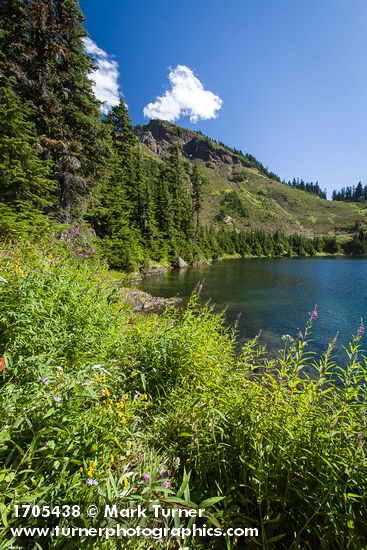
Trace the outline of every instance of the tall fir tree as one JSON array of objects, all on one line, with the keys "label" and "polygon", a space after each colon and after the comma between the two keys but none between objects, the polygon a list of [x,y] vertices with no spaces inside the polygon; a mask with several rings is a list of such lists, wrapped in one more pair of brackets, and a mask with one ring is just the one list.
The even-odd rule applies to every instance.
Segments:
[{"label": "tall fir tree", "polygon": [[110,176],[102,186],[94,209],[90,218],[98,236],[102,239],[103,250],[111,266],[129,271],[135,269],[144,258],[139,222],[141,214],[139,207],[140,194],[137,190],[137,179],[142,180],[140,163],[137,156],[137,140],[134,134],[125,102],[121,99],[119,105],[115,106],[105,118],[104,123],[110,135],[112,154],[110,161]]},{"label": "tall fir tree", "polygon": [[195,214],[196,222],[196,232],[198,231],[199,225],[199,216],[202,208],[203,200],[203,188],[205,183],[205,179],[200,173],[197,164],[194,164],[190,175],[191,183],[191,193],[192,197],[193,209]]},{"label": "tall fir tree", "polygon": [[0,201],[22,209],[30,209],[34,208],[47,209],[52,207],[54,183],[50,178],[51,164],[40,159],[40,150],[39,141],[34,124],[30,119],[32,110],[18,98],[13,89],[13,81],[4,77],[0,71]]},{"label": "tall fir tree", "polygon": [[85,208],[92,188],[106,176],[106,162],[109,147],[99,118],[99,103],[95,98],[89,76],[93,62],[84,52],[82,39],[86,34],[82,26],[83,18],[77,0],[1,0],[0,5],[0,50],[3,55],[0,65],[6,76],[14,76],[16,94],[32,107],[37,131],[41,139],[44,158],[52,159],[54,167],[54,176],[58,183],[58,213],[63,220],[68,221],[81,215]]}]

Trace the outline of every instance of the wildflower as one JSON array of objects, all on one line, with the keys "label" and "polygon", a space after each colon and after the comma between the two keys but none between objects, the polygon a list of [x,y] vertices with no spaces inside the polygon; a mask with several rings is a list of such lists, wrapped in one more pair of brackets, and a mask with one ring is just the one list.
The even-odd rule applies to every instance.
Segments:
[{"label": "wildflower", "polygon": [[83,467],[80,467],[80,472],[83,473]]},{"label": "wildflower", "polygon": [[169,488],[171,487],[171,483],[168,481],[164,481],[162,484],[163,487],[165,488]]},{"label": "wildflower", "polygon": [[45,385],[48,385],[49,383],[49,378],[47,377],[42,377],[41,380]]},{"label": "wildflower", "polygon": [[144,394],[140,394],[142,395],[140,396],[142,400],[147,400],[147,394],[146,393],[142,393]]},{"label": "wildflower", "polygon": [[126,445],[129,450],[132,446],[132,444],[129,440],[126,444]]},{"label": "wildflower", "polygon": [[151,478],[151,473],[149,472],[145,472],[143,476],[144,481],[145,483],[149,483],[149,482]]},{"label": "wildflower", "polygon": [[124,476],[122,480],[125,487],[129,486],[128,485],[128,480],[126,476]]},{"label": "wildflower", "polygon": [[1,357],[0,360],[0,371],[5,369],[6,365],[6,361],[5,357]]},{"label": "wildflower", "polygon": [[293,343],[294,341],[293,337],[288,334],[286,334],[282,336],[281,339],[284,343]]},{"label": "wildflower", "polygon": [[111,455],[110,458],[110,462],[113,463],[115,462],[115,460],[113,455]]},{"label": "wildflower", "polygon": [[87,481],[87,485],[90,486],[98,486],[98,481],[96,480],[94,480],[89,477]]},{"label": "wildflower", "polygon": [[176,457],[174,461],[174,468],[177,469],[179,468],[180,464],[180,458],[178,457]]},{"label": "wildflower", "polygon": [[105,396],[109,397],[110,395],[110,390],[109,392],[108,388],[104,388],[102,391],[102,394]]},{"label": "wildflower", "polygon": [[362,320],[361,321],[360,325],[358,329],[358,333],[357,333],[360,337],[364,335],[365,331],[365,327]]},{"label": "wildflower", "polygon": [[59,396],[54,396],[53,400],[55,401],[53,402],[60,403],[62,400],[63,399]]},{"label": "wildflower", "polygon": [[309,312],[309,320],[312,321],[317,320],[318,316],[317,309],[317,305],[315,305],[313,311],[311,312]]},{"label": "wildflower", "polygon": [[78,226],[74,226],[71,230],[71,232],[70,230],[71,238],[75,238],[79,235],[80,231],[80,227]]}]

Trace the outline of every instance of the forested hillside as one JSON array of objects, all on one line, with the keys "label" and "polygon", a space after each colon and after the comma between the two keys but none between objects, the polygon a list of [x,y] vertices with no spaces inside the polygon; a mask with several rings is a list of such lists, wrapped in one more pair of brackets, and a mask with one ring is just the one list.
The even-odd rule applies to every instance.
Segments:
[{"label": "forested hillside", "polygon": [[115,268],[131,271],[151,261],[174,264],[180,257],[189,262],[206,258],[217,258],[224,254],[257,255],[298,255],[339,252],[354,233],[365,226],[365,206],[325,201],[316,196],[285,185],[251,155],[229,148],[202,135],[162,121],[151,121],[148,125],[133,128],[124,99],[106,115],[101,116],[100,105],[94,95],[89,75],[94,62],[83,50],[83,18],[76,0],[61,0],[57,2],[3,0],[0,4],[0,114],[2,122],[0,130],[0,230],[2,238],[13,240],[21,236],[47,232],[61,234],[64,226],[81,226],[88,251],[93,247]]}]

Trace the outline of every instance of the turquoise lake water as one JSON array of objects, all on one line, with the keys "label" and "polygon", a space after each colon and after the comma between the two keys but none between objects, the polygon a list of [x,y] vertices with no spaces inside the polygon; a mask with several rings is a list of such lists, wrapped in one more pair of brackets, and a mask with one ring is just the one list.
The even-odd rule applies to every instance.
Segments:
[{"label": "turquoise lake water", "polygon": [[314,258],[225,260],[212,265],[182,270],[173,270],[162,276],[147,278],[136,286],[155,295],[167,297],[178,295],[185,298],[189,296],[198,281],[205,280],[202,296],[203,301],[210,300],[219,311],[227,308],[226,317],[228,323],[233,323],[240,312],[241,314],[238,328],[240,343],[262,331],[261,342],[266,343],[269,349],[274,351],[281,346],[281,336],[285,334],[296,335],[299,329],[303,329],[309,313],[317,303],[319,316],[315,323],[312,337],[314,341],[312,346],[315,351],[320,352],[327,346],[328,342],[339,331],[339,349],[348,342],[352,334],[357,331],[361,317],[367,319],[367,259],[336,258]]}]

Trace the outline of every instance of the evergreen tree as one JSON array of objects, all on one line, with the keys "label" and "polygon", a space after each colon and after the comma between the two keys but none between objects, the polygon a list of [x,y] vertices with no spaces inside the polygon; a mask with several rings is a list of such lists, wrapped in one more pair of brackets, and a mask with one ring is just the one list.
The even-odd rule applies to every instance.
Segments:
[{"label": "evergreen tree", "polygon": [[105,177],[105,161],[108,156],[108,144],[103,133],[99,115],[99,103],[93,94],[92,85],[88,75],[92,67],[91,61],[84,52],[82,39],[86,34],[82,25],[83,19],[77,0],[3,0],[0,4],[0,50],[3,54],[0,65],[6,76],[15,76],[15,91],[19,97],[32,107],[38,135],[42,136],[43,156],[52,160],[54,168],[53,174],[58,183],[59,193],[59,214],[67,221],[80,215],[85,208],[91,189]]},{"label": "evergreen tree", "polygon": [[0,74],[0,200],[22,210],[36,208],[44,209],[51,207],[53,200],[52,194],[54,187],[54,183],[49,177],[51,165],[41,159],[39,142],[35,127],[30,118],[32,113],[30,108],[17,97],[13,90],[12,81]]},{"label": "evergreen tree", "polygon": [[105,119],[105,124],[109,131],[112,145],[112,155],[110,159],[110,176],[101,187],[98,199],[90,218],[97,234],[102,240],[103,250],[111,266],[129,271],[135,269],[144,258],[141,235],[139,228],[139,217],[142,213],[138,206],[138,194],[136,190],[136,177],[141,178],[140,159],[138,159],[139,167],[136,166],[137,160],[136,152],[137,144],[125,103],[121,98],[119,105],[113,108],[111,112]]},{"label": "evergreen tree", "polygon": [[191,174],[191,183],[193,208],[196,218],[196,232],[198,231],[199,225],[199,218],[200,212],[202,208],[203,198],[203,189],[205,182],[204,178],[199,172],[197,165],[198,164],[194,164]]}]

